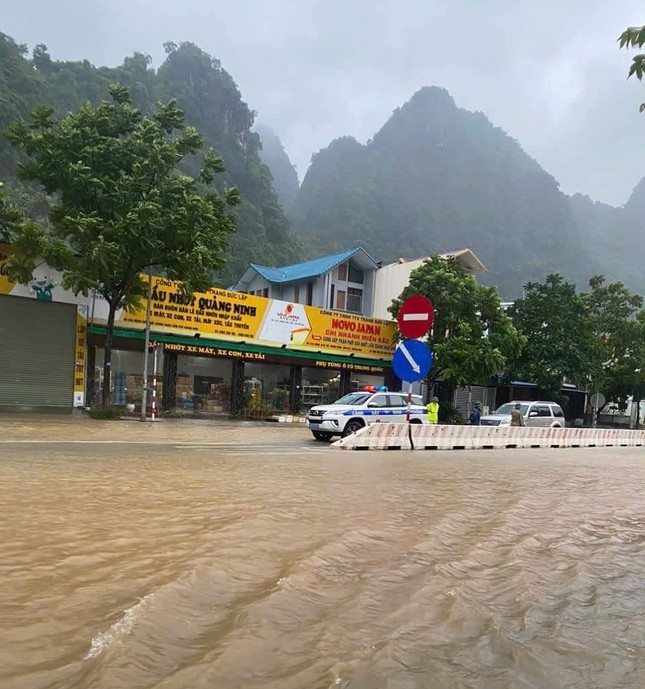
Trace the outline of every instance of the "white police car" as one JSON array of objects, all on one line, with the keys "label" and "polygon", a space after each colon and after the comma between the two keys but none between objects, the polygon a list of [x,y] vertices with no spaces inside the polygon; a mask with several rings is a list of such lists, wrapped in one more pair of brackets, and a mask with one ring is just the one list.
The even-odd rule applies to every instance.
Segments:
[{"label": "white police car", "polygon": [[[347,436],[368,424],[377,422],[390,423],[406,423],[407,405],[407,394],[382,391],[362,391],[349,393],[332,404],[315,406],[308,413],[308,426],[316,440],[326,441],[337,435]],[[417,395],[412,396],[411,423],[427,423],[427,414],[421,397]]]}]

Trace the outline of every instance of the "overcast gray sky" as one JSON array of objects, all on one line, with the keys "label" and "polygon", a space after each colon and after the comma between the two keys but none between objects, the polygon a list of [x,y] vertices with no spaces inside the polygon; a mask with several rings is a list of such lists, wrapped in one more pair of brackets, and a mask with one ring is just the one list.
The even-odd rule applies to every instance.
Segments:
[{"label": "overcast gray sky", "polygon": [[645,84],[624,80],[630,59],[627,52],[618,50],[615,39],[627,25],[645,25],[645,4],[633,0],[344,0],[0,0],[0,31],[30,46],[44,42],[55,59],[88,59],[95,64],[115,65],[135,50],[151,54],[157,66],[163,59],[163,41],[192,41],[219,59],[236,81],[246,102],[258,113],[258,119],[277,131],[302,178],[312,154],[340,135],[352,135],[363,142],[379,129],[391,112],[424,85],[447,87],[460,107],[483,111],[494,124],[503,128],[560,181],[565,193],[583,192],[596,199],[620,206],[645,172],[645,114],[639,116],[638,104],[645,99]]}]

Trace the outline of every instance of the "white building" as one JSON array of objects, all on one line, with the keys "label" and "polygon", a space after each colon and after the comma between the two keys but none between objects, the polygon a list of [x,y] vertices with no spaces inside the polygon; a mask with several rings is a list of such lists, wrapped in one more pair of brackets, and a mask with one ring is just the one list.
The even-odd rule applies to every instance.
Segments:
[{"label": "white building", "polygon": [[[427,258],[423,257],[411,260],[402,258],[396,262],[380,267],[376,272],[374,299],[374,306],[371,315],[376,318],[391,319],[391,314],[387,311],[393,299],[397,298],[408,284],[411,272],[422,265]],[[487,269],[471,249],[467,248],[442,254],[442,258],[455,261],[471,274],[483,273]]]}]

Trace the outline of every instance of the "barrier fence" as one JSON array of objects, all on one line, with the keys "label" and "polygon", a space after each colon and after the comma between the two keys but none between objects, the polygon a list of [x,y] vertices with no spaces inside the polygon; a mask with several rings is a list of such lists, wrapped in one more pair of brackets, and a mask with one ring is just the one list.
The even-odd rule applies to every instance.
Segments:
[{"label": "barrier fence", "polygon": [[[442,425],[412,424],[412,439],[415,450],[495,449],[514,448],[619,447],[645,446],[645,431],[622,429],[552,428]],[[408,424],[373,423],[334,443],[334,447],[341,449],[370,450],[411,449],[408,434]]]}]

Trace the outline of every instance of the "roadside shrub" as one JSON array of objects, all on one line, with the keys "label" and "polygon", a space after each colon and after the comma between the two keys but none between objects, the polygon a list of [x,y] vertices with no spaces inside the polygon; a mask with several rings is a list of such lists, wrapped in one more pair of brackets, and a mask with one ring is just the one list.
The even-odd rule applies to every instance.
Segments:
[{"label": "roadside shrub", "polygon": [[284,411],[288,409],[289,394],[287,390],[277,388],[272,391],[271,396],[271,402],[274,410],[279,411]]},{"label": "roadside shrub", "polygon": [[98,420],[119,420],[125,411],[119,407],[104,405],[98,405],[90,408],[89,413],[90,418]]},{"label": "roadside shrub", "polygon": [[439,417],[440,421],[449,424],[464,424],[465,420],[456,406],[450,402],[440,402]]}]

